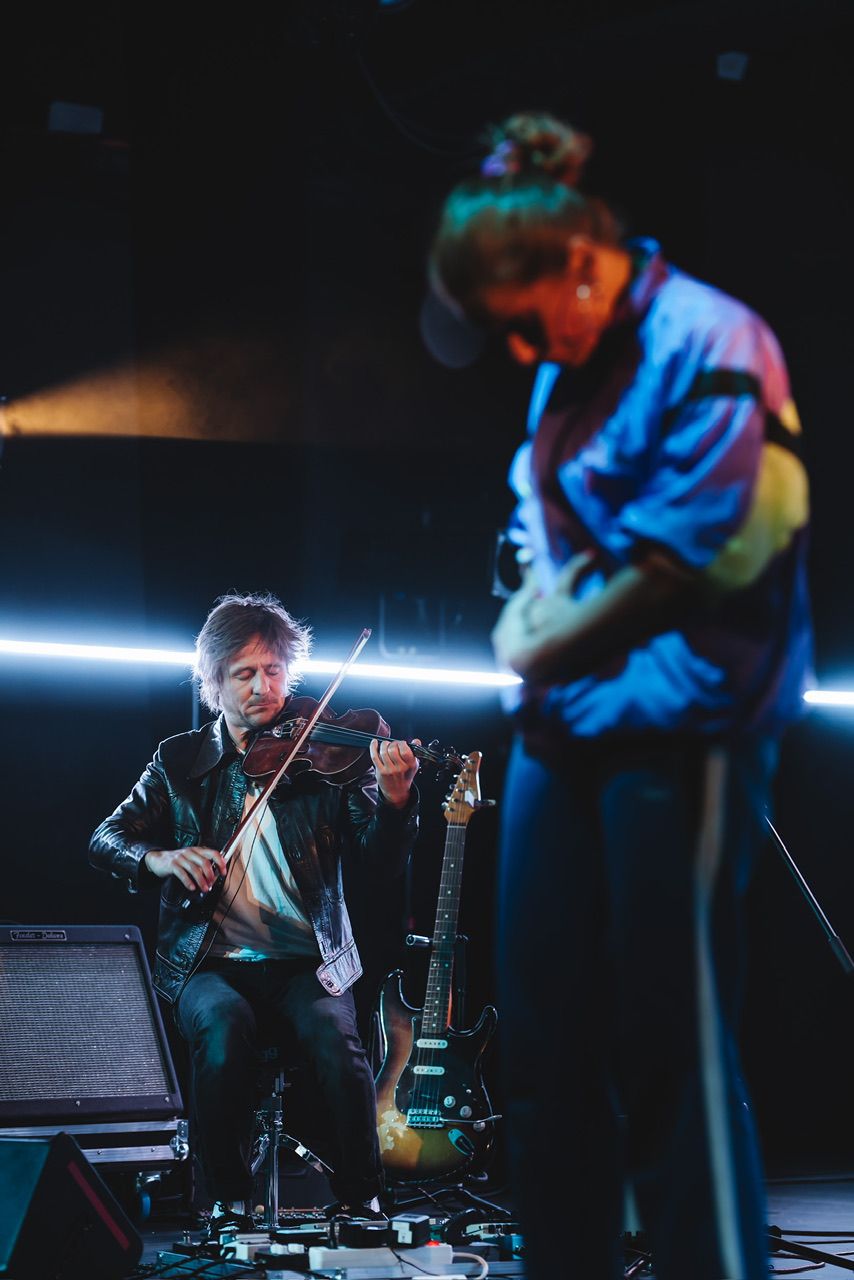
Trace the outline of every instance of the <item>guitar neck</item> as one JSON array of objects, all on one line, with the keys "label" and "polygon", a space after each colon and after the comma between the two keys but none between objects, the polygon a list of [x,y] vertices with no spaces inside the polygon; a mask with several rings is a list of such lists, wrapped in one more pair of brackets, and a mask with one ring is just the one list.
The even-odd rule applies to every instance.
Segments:
[{"label": "guitar neck", "polygon": [[466,829],[465,824],[450,823],[447,830],[430,962],[422,1018],[422,1034],[428,1037],[441,1035],[450,1025],[454,950],[456,945]]}]

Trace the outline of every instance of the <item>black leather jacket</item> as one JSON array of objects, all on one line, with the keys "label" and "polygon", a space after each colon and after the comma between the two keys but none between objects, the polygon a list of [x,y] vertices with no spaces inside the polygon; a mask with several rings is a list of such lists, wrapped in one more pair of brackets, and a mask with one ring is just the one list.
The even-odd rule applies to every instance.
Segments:
[{"label": "black leather jacket", "polygon": [[[223,886],[221,881],[207,896],[190,895],[174,876],[159,881],[142,861],[150,850],[197,846],[223,849],[242,816],[247,783],[238,756],[220,718],[203,728],[165,740],[130,795],[95,831],[90,846],[91,864],[125,880],[131,892],[155,883],[161,887],[160,918],[153,981],[158,992],[171,1003],[177,1000],[190,975],[205,956],[217,928],[211,920]],[[315,933],[322,960],[316,975],[330,994],[342,994],[363,972],[343,894],[342,857],[355,860],[359,868],[373,875],[387,877],[400,874],[406,866],[418,831],[418,795],[414,786],[408,808],[399,811],[380,799],[373,766],[359,780],[345,786],[335,785],[312,770],[280,783],[270,800],[283,848]]]}]

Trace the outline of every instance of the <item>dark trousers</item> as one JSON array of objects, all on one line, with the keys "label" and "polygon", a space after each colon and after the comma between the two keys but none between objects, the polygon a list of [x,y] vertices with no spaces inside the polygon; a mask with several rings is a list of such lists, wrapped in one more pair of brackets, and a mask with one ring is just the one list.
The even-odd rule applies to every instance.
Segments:
[{"label": "dark trousers", "polygon": [[316,962],[268,960],[258,961],[208,960],[186,985],[177,1006],[177,1021],[191,1051],[192,1095],[202,1165],[209,1194],[216,1200],[249,1200],[253,1191],[248,1162],[259,1065],[257,1031],[278,1019],[295,1054],[311,1071],[332,1137],[330,1186],[336,1198],[347,1204],[363,1203],[377,1195],[384,1185],[376,1122],[376,1102],[373,1076],[358,1033],[355,1006],[351,993],[331,997],[315,978]]},{"label": "dark trousers", "polygon": [[526,1246],[526,1274],[533,1280],[555,1275],[555,1248],[567,1256],[562,1275],[611,1280],[623,1274],[622,1237],[627,1220],[625,1189],[630,1187],[659,1280],[765,1280],[767,1273],[762,1172],[754,1126],[739,1066],[735,1034],[743,969],[741,902],[758,845],[766,833],[763,816],[776,758],[776,744],[765,740],[725,749],[686,742],[648,740],[628,746],[578,748],[546,763],[515,743],[503,795],[498,932],[498,960],[508,1152]]}]

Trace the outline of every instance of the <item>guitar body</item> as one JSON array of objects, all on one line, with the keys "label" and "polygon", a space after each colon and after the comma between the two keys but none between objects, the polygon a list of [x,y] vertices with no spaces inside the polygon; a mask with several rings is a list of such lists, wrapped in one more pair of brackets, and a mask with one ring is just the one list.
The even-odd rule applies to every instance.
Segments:
[{"label": "guitar body", "polygon": [[404,1001],[401,986],[402,973],[398,969],[384,980],[380,991],[379,1013],[385,1052],[376,1080],[378,1129],[382,1159],[387,1174],[392,1181],[424,1183],[451,1177],[477,1165],[490,1149],[494,1134],[494,1119],[481,1074],[481,1057],[497,1025],[497,1011],[488,1005],[475,1028],[461,1033],[449,1027],[427,1037],[423,1034],[422,1010],[414,1009]]}]

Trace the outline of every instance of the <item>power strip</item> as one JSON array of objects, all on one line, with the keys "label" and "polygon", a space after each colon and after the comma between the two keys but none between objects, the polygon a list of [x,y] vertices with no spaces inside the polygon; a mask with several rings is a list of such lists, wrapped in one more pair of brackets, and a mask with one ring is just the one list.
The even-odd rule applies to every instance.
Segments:
[{"label": "power strip", "polygon": [[388,1247],[344,1248],[330,1248],[311,1246],[308,1251],[310,1271],[336,1270],[352,1268],[360,1270],[382,1268],[393,1268],[393,1274],[400,1275],[410,1274],[404,1269],[407,1263],[413,1264],[412,1274],[424,1275],[425,1271],[440,1276],[447,1276],[446,1268],[453,1262],[454,1248],[450,1244],[439,1242],[418,1247],[394,1250]]}]

